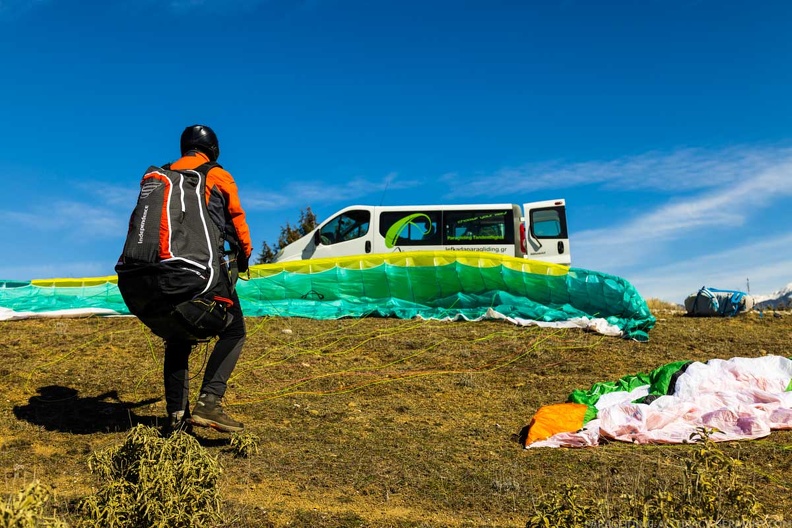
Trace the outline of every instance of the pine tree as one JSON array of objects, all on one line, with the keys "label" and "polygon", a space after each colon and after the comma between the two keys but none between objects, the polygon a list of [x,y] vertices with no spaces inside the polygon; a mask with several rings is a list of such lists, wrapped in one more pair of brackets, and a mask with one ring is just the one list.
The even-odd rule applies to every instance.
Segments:
[{"label": "pine tree", "polygon": [[277,243],[273,248],[267,241],[262,241],[262,248],[257,258],[257,264],[267,263],[271,263],[278,252],[287,245],[297,240],[314,229],[317,225],[316,216],[309,206],[300,211],[299,219],[296,226],[292,226],[289,222],[282,226]]}]

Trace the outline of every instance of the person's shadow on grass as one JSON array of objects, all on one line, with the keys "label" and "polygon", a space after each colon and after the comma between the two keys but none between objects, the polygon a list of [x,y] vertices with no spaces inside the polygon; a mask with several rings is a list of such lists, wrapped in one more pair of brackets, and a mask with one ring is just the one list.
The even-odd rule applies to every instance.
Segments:
[{"label": "person's shadow on grass", "polygon": [[43,426],[46,430],[82,434],[121,432],[126,431],[139,424],[155,427],[162,425],[158,417],[137,415],[133,410],[157,402],[161,398],[153,398],[134,403],[121,401],[116,390],[91,397],[80,397],[76,389],[55,385],[37,388],[37,395],[30,397],[27,405],[14,406],[13,411],[16,418]]}]

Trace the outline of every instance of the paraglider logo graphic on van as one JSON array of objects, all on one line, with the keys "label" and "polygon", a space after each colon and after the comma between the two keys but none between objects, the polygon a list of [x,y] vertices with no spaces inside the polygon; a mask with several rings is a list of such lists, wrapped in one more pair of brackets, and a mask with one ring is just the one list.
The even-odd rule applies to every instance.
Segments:
[{"label": "paraglider logo graphic on van", "polygon": [[[395,222],[388,230],[385,236],[385,246],[390,249],[396,246],[396,242],[406,227],[411,226],[419,231],[424,236],[432,234],[432,221],[428,215],[421,213],[415,213],[407,216]],[[415,220],[421,218],[426,219],[426,227],[415,221]]]}]

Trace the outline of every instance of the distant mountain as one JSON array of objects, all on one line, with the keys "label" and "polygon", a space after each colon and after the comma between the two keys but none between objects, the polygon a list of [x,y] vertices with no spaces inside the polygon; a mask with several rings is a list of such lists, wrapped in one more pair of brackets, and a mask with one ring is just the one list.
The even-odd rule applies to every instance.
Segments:
[{"label": "distant mountain", "polygon": [[786,287],[769,295],[757,296],[753,296],[755,301],[754,309],[760,310],[769,308],[774,309],[788,308],[792,307],[792,283],[788,283]]}]

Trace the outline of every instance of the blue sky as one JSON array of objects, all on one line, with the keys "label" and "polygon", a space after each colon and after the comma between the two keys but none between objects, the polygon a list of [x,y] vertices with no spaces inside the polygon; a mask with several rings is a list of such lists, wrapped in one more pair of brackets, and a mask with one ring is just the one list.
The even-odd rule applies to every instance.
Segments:
[{"label": "blue sky", "polygon": [[220,161],[237,179],[257,253],[264,239],[274,244],[281,226],[309,205],[321,220],[348,204],[374,204],[523,202],[566,198],[574,266],[623,276],[645,296],[678,302],[701,286],[742,290],[765,295],[792,282],[792,39],[792,2],[668,1],[530,1],[155,0],[0,0],[3,204],[0,208],[0,280],[112,275],[143,170],[178,157],[178,140],[183,127],[198,122],[213,126],[221,141]]}]

